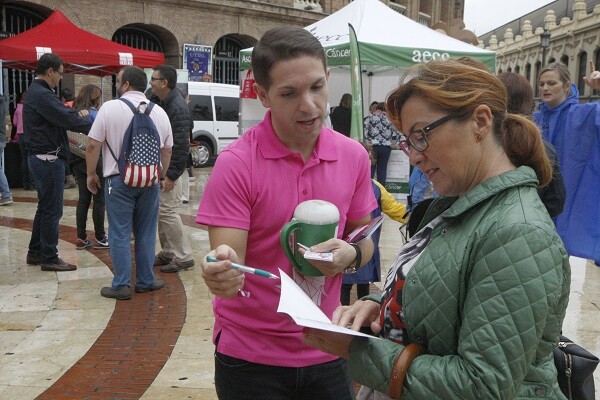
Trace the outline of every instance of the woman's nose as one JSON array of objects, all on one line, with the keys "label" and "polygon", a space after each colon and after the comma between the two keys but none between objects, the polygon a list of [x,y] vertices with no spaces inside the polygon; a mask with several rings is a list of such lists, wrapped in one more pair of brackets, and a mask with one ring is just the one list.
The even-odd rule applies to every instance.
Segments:
[{"label": "woman's nose", "polygon": [[410,147],[409,150],[409,163],[414,166],[418,166],[423,160],[425,156],[424,155],[423,153],[418,151],[413,148],[415,147]]}]

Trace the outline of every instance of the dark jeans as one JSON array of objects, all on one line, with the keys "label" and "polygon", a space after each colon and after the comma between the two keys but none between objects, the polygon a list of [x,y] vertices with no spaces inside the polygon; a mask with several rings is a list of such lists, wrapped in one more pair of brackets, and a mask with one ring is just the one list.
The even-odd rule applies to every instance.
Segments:
[{"label": "dark jeans", "polygon": [[258,364],[227,356],[217,352],[215,356],[215,385],[219,400],[352,400],[351,386],[346,374],[347,361],[340,359],[322,364],[298,368],[273,366]]},{"label": "dark jeans", "polygon": [[376,179],[381,185],[385,186],[387,175],[387,169],[388,163],[391,153],[391,146],[377,145],[373,145],[373,155],[376,160],[375,164],[371,166],[371,175],[374,179],[376,171]]},{"label": "dark jeans", "polygon": [[19,142],[19,146],[21,157],[21,173],[23,185],[23,188],[27,190],[32,189],[36,187],[35,180],[29,168],[28,153],[27,149],[26,149],[25,145]]},{"label": "dark jeans", "polygon": [[66,163],[63,159],[58,159],[51,161],[45,161],[38,158],[34,155],[29,155],[28,160],[30,169],[37,183],[37,188],[38,204],[33,223],[31,238],[29,245],[28,256],[39,257],[43,263],[55,263],[58,259],[58,252],[57,248],[59,236],[59,222],[63,212],[63,197]]},{"label": "dark jeans", "polygon": [[[350,294],[353,284],[342,284],[341,291],[341,305],[350,305]],[[364,284],[356,284],[357,290],[357,300],[370,294],[370,283]]]},{"label": "dark jeans", "polygon": [[[102,240],[105,236],[104,222],[105,220],[105,202],[103,190],[99,190],[96,194],[92,194],[87,188],[87,177],[85,160],[76,156],[72,156],[79,158],[70,164],[77,182],[79,194],[76,213],[77,238],[84,240],[87,238],[86,228],[88,212],[93,197],[92,217],[96,240]],[[97,169],[96,173],[100,169],[99,177],[102,177],[101,167]],[[100,179],[102,189],[104,186],[104,179]]]}]

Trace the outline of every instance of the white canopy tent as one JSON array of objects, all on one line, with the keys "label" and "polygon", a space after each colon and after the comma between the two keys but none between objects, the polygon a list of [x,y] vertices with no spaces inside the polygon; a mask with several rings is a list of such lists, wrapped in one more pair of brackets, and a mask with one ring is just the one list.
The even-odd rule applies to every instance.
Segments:
[{"label": "white canopy tent", "polygon": [[[356,33],[360,55],[363,86],[363,107],[365,111],[372,101],[383,101],[387,95],[399,82],[400,70],[418,63],[431,61],[435,59],[456,58],[464,56],[472,57],[486,64],[491,70],[495,70],[495,53],[458,40],[431,29],[400,14],[378,0],[354,0],[340,10],[305,28],[319,39],[325,49],[328,65],[331,69],[330,90],[330,104],[336,106],[343,93],[350,93],[350,52],[348,23],[352,25]],[[240,52],[240,66],[241,82],[246,76],[246,71],[251,68],[251,49],[245,49]],[[257,118],[249,118],[255,122]],[[250,126],[243,123],[245,128]]]}]

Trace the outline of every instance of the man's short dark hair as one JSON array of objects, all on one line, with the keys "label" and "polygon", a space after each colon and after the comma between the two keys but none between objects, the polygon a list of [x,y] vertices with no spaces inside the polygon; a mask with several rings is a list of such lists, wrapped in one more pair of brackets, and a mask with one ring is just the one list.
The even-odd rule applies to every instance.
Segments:
[{"label": "man's short dark hair", "polygon": [[177,72],[175,68],[169,65],[161,65],[153,68],[153,70],[158,71],[161,77],[167,81],[167,85],[170,89],[174,89],[176,87],[177,79]]},{"label": "man's short dark hair", "polygon": [[135,66],[127,66],[122,69],[123,73],[121,79],[121,84],[128,82],[132,89],[143,93],[146,89],[148,82],[147,76],[143,69]]},{"label": "man's short dark hair", "polygon": [[303,28],[290,26],[285,26],[268,30],[262,37],[254,47],[252,53],[252,68],[255,81],[267,90],[270,85],[270,81],[269,72],[275,62],[284,61],[304,56],[309,56],[314,57],[322,61],[324,69],[327,69],[325,54],[324,50],[320,42],[309,32]]},{"label": "man's short dark hair", "polygon": [[44,53],[39,59],[35,71],[35,75],[42,75],[46,73],[48,69],[52,68],[55,71],[59,71],[60,67],[63,63],[62,59],[57,55],[53,53]]}]

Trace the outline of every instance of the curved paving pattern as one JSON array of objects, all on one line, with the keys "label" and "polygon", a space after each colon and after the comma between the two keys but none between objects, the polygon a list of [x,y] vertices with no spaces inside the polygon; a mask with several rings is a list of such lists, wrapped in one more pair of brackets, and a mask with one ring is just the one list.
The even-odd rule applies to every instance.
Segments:
[{"label": "curved paving pattern", "polygon": [[[136,292],[130,301],[116,301],[115,309],[105,330],[83,357],[49,388],[36,398],[49,400],[78,398],[85,399],[99,397],[125,399],[138,399],[145,393],[167,361],[177,341],[186,317],[186,294],[178,274],[164,274],[157,271],[156,276],[166,281],[165,289],[141,294]],[[31,221],[20,218],[0,217],[0,226],[31,231]],[[90,250],[112,270],[112,264],[107,250],[102,249]],[[73,227],[60,225],[60,233],[62,237],[76,237],[76,231]],[[15,197],[15,201],[28,202],[32,199]],[[74,201],[66,200],[65,206],[73,206]],[[91,237],[94,232],[87,232]]]}]

